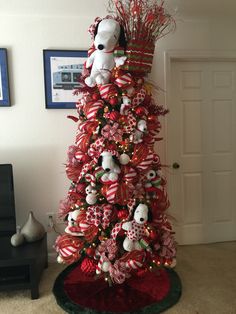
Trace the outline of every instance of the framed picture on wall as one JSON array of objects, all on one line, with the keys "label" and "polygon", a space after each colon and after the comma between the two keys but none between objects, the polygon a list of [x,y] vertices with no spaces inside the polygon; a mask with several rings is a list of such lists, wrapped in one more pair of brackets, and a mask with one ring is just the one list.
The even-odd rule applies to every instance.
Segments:
[{"label": "framed picture on wall", "polygon": [[7,53],[7,49],[5,48],[0,48],[0,105],[1,107],[5,107],[10,106],[10,98],[9,85],[8,66]]},{"label": "framed picture on wall", "polygon": [[73,109],[76,107],[75,105],[78,99],[78,96],[73,94],[73,90],[77,89],[80,85],[79,81],[82,71],[84,62],[86,61],[87,55],[87,50],[50,50],[46,49],[48,50],[43,50],[44,66],[45,97],[46,107],[48,109]]}]

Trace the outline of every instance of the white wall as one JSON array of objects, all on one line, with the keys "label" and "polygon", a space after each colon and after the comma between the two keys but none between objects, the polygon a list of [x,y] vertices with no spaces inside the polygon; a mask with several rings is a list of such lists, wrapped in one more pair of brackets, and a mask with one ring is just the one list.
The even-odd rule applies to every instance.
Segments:
[{"label": "white wall", "polygon": [[[74,110],[45,110],[42,50],[47,48],[62,49],[85,49],[91,44],[87,29],[96,16],[106,16],[105,0],[66,0],[37,1],[33,0],[11,1],[0,0],[0,47],[8,47],[12,108],[0,108],[0,163],[12,163],[14,167],[17,223],[22,225],[26,219],[29,210],[33,210],[40,221],[46,223],[45,214],[50,211],[57,211],[59,200],[65,197],[69,184],[65,172],[63,164],[66,160],[67,147],[73,143],[75,134],[75,124],[70,120],[66,119],[66,114],[75,114]],[[164,76],[163,53],[165,49],[210,50],[231,50],[236,49],[236,43],[234,39],[236,24],[229,21],[218,23],[218,21],[184,21],[179,20],[176,32],[163,39],[158,43],[154,60],[152,78],[160,87],[164,86]],[[54,240],[54,236],[50,234],[49,250]],[[164,100],[164,96],[160,94],[160,101]]]}]

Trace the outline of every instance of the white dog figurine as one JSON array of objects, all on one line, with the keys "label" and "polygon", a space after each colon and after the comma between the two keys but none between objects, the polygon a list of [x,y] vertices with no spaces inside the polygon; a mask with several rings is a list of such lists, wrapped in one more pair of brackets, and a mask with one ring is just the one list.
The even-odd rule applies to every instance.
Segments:
[{"label": "white dog figurine", "polygon": [[139,242],[143,237],[148,236],[148,232],[145,226],[145,225],[148,220],[148,209],[147,205],[143,204],[139,204],[135,210],[134,215],[134,220],[123,223],[122,228],[123,229],[127,231],[126,237],[123,243],[123,246],[124,250],[130,252],[134,250],[141,250],[142,248]]},{"label": "white dog figurine", "polygon": [[90,55],[86,62],[86,68],[90,68],[92,65],[90,76],[85,79],[85,83],[90,87],[93,87],[97,85],[109,83],[110,78],[112,69],[117,66],[123,65],[126,59],[124,56],[120,57],[114,57],[113,53],[115,48],[119,42],[119,40],[121,33],[121,29],[119,23],[113,19],[104,19],[98,24],[97,33],[95,36],[94,45],[96,50]]},{"label": "white dog figurine", "polygon": [[112,154],[112,153],[108,151],[104,151],[100,156],[98,162],[105,172],[102,176],[100,180],[104,183],[115,182],[118,180],[118,175],[121,171],[120,168],[117,163],[119,162],[117,157],[113,155]]},{"label": "white dog figurine", "polygon": [[122,103],[120,109],[120,114],[123,115],[127,115],[129,110],[131,107],[131,99],[127,96],[126,95],[122,97]]},{"label": "white dog figurine", "polygon": [[146,134],[147,130],[147,122],[144,120],[142,119],[138,121],[136,129],[134,133],[135,134],[131,134],[130,139],[133,143],[137,144],[142,142],[143,140],[143,136],[145,132]]},{"label": "white dog figurine", "polygon": [[79,226],[77,222],[77,219],[80,213],[80,210],[78,209],[71,212],[69,212],[67,219],[68,223],[66,228],[65,231],[66,233],[71,235],[74,236],[83,236],[83,234],[80,227]]}]

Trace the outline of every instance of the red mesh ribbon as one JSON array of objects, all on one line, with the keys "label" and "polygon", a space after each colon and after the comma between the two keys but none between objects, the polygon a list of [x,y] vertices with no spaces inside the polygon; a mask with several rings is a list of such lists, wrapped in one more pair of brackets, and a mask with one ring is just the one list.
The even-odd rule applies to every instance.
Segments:
[{"label": "red mesh ribbon", "polygon": [[87,121],[80,123],[79,128],[80,131],[84,133],[88,133],[90,134],[94,132],[98,126],[98,121],[93,121],[87,120]]},{"label": "red mesh ribbon", "polygon": [[65,262],[68,264],[71,264],[79,260],[80,256],[80,251],[83,247],[84,245],[84,241],[77,237],[72,236],[67,234],[63,234],[63,235],[58,237],[55,244],[56,251],[57,251],[59,255],[63,260]]},{"label": "red mesh ribbon", "polygon": [[88,134],[84,133],[80,133],[76,135],[76,144],[80,149],[81,151],[86,152],[87,152],[88,148],[88,147],[90,143],[91,134],[87,133]]}]

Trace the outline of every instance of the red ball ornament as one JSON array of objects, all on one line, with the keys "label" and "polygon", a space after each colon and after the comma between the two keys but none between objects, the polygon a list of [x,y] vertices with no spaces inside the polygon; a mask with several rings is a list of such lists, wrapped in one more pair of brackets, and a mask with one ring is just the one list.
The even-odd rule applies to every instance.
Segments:
[{"label": "red ball ornament", "polygon": [[153,241],[157,239],[158,235],[156,231],[157,230],[152,230],[154,229],[150,230],[149,234],[149,238]]},{"label": "red ball ornament", "polygon": [[146,108],[142,106],[138,106],[135,110],[135,112],[138,116],[142,117],[140,116],[146,115],[147,111],[146,113]]},{"label": "red ball ornament", "polygon": [[80,183],[78,184],[77,184],[76,188],[77,192],[83,195],[86,195],[85,191],[86,185],[86,183]]},{"label": "red ball ornament", "polygon": [[152,115],[148,116],[148,122],[155,123],[156,123],[158,118],[157,117],[156,115]]},{"label": "red ball ornament", "polygon": [[83,273],[87,276],[94,276],[96,272],[96,266],[97,264],[95,260],[90,258],[86,258],[88,257],[84,258],[84,259],[81,264],[81,269]]},{"label": "red ball ornament", "polygon": [[92,93],[92,98],[95,102],[96,101],[100,99],[100,95],[98,93],[94,93],[93,95]]},{"label": "red ball ornament", "polygon": [[116,97],[112,97],[109,99],[109,103],[113,106],[117,105],[118,103],[118,98]]},{"label": "red ball ornament", "polygon": [[90,247],[86,249],[86,253],[89,257],[93,257],[95,253],[95,248]]},{"label": "red ball ornament", "polygon": [[107,189],[108,191],[108,186],[106,185],[104,185],[101,189],[101,194],[106,197]]},{"label": "red ball ornament", "polygon": [[119,119],[120,115],[121,114],[117,111],[112,111],[109,115],[109,119],[113,121],[117,121]]},{"label": "red ball ornament", "polygon": [[128,210],[124,209],[119,211],[118,211],[117,215],[120,220],[126,219],[128,216],[129,215]]}]

